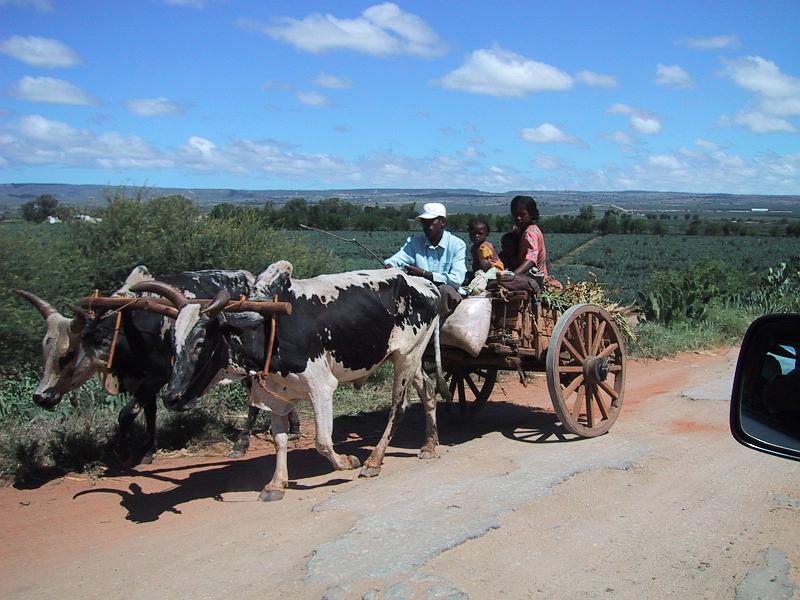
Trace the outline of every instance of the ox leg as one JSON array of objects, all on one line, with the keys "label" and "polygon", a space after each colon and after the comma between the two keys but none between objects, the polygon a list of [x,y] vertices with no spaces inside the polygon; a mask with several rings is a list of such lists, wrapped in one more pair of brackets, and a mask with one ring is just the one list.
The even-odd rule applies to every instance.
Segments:
[{"label": "ox leg", "polygon": [[336,384],[334,379],[333,385],[320,391],[311,397],[314,413],[316,429],[315,445],[318,452],[329,460],[334,469],[340,470],[354,469],[360,467],[360,461],[356,456],[339,454],[334,451],[332,439],[333,419],[333,394]]},{"label": "ox leg", "polygon": [[375,447],[360,472],[360,477],[373,477],[379,475],[382,465],[386,450],[399,424],[403,417],[408,404],[408,388],[410,381],[410,373],[398,373],[398,365],[395,363],[395,375],[392,396],[392,403],[388,422],[381,439]]},{"label": "ox leg", "polygon": [[146,422],[146,441],[141,453],[142,458],[140,462],[143,464],[151,464],[157,449],[157,427],[156,423],[157,409],[156,394],[148,392],[146,397],[141,400],[140,404],[144,410]]},{"label": "ox leg", "polygon": [[259,500],[264,502],[281,500],[285,494],[285,489],[288,483],[287,451],[288,445],[288,426],[289,420],[286,415],[277,415],[273,413],[271,421],[274,441],[276,449],[276,457],[275,470],[272,479],[264,488],[259,496]]},{"label": "ox leg", "polygon": [[247,451],[249,447],[250,437],[261,409],[251,404],[248,410],[248,415],[245,427],[240,433],[234,445],[233,450],[227,455],[231,458],[241,458]]},{"label": "ox leg", "polygon": [[424,444],[421,448],[419,454],[419,459],[430,459],[435,458],[438,441],[438,434],[436,417],[435,383],[420,369],[414,377],[414,386],[418,393],[424,408],[426,423],[426,435]]},{"label": "ox leg", "polygon": [[133,423],[142,408],[139,400],[134,396],[120,411],[118,418],[118,430],[116,454],[124,466],[132,466],[132,459],[130,437],[130,430]]},{"label": "ox leg", "polygon": [[301,437],[300,432],[300,421],[299,416],[296,409],[294,409],[288,414],[289,420],[289,433],[288,431],[289,440],[296,440]]}]

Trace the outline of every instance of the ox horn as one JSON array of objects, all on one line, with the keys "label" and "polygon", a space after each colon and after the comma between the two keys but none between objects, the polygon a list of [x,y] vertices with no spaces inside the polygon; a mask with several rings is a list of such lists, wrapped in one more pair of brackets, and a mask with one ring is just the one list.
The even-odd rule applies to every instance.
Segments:
[{"label": "ox horn", "polygon": [[155,280],[139,282],[129,288],[133,292],[149,292],[159,294],[171,302],[179,310],[183,308],[188,302],[184,295],[176,288],[166,283]]},{"label": "ox horn", "polygon": [[226,290],[223,289],[218,292],[211,304],[201,312],[210,319],[215,318],[227,305],[231,298],[230,293]]},{"label": "ox horn", "polygon": [[40,313],[45,320],[50,316],[54,314],[58,314],[58,312],[54,307],[44,300],[32,293],[21,289],[12,289],[11,291],[30,302]]}]

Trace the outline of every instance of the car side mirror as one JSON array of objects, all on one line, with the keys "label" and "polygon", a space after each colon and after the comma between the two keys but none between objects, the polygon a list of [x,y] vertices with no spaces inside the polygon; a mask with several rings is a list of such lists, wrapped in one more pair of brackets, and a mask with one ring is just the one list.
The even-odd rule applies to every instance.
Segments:
[{"label": "car side mirror", "polygon": [[731,401],[730,424],[732,434],[737,441],[751,448],[793,460],[800,460],[800,314],[772,314],[758,318],[749,327],[742,342],[735,374]]}]

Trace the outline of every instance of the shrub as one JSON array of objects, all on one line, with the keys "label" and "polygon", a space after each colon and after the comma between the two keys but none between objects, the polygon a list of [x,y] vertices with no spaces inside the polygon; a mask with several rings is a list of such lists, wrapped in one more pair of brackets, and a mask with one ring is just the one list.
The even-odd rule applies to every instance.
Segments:
[{"label": "shrub", "polygon": [[706,261],[694,264],[683,270],[671,270],[652,273],[644,288],[638,293],[638,301],[647,319],[666,324],[679,320],[702,320],[714,300],[732,296],[743,291],[747,285],[747,278],[745,274],[719,261]]}]

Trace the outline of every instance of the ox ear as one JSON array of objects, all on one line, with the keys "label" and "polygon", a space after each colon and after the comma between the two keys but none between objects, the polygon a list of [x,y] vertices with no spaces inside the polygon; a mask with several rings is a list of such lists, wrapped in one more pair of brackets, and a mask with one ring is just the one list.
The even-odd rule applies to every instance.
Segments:
[{"label": "ox ear", "polygon": [[272,298],[278,291],[288,286],[289,281],[293,272],[293,265],[288,261],[283,260],[272,264],[258,276],[256,283],[257,294]]},{"label": "ox ear", "polygon": [[89,318],[86,312],[78,306],[73,305],[69,305],[69,307],[75,315],[70,324],[70,329],[73,334],[78,335],[83,331]]}]

